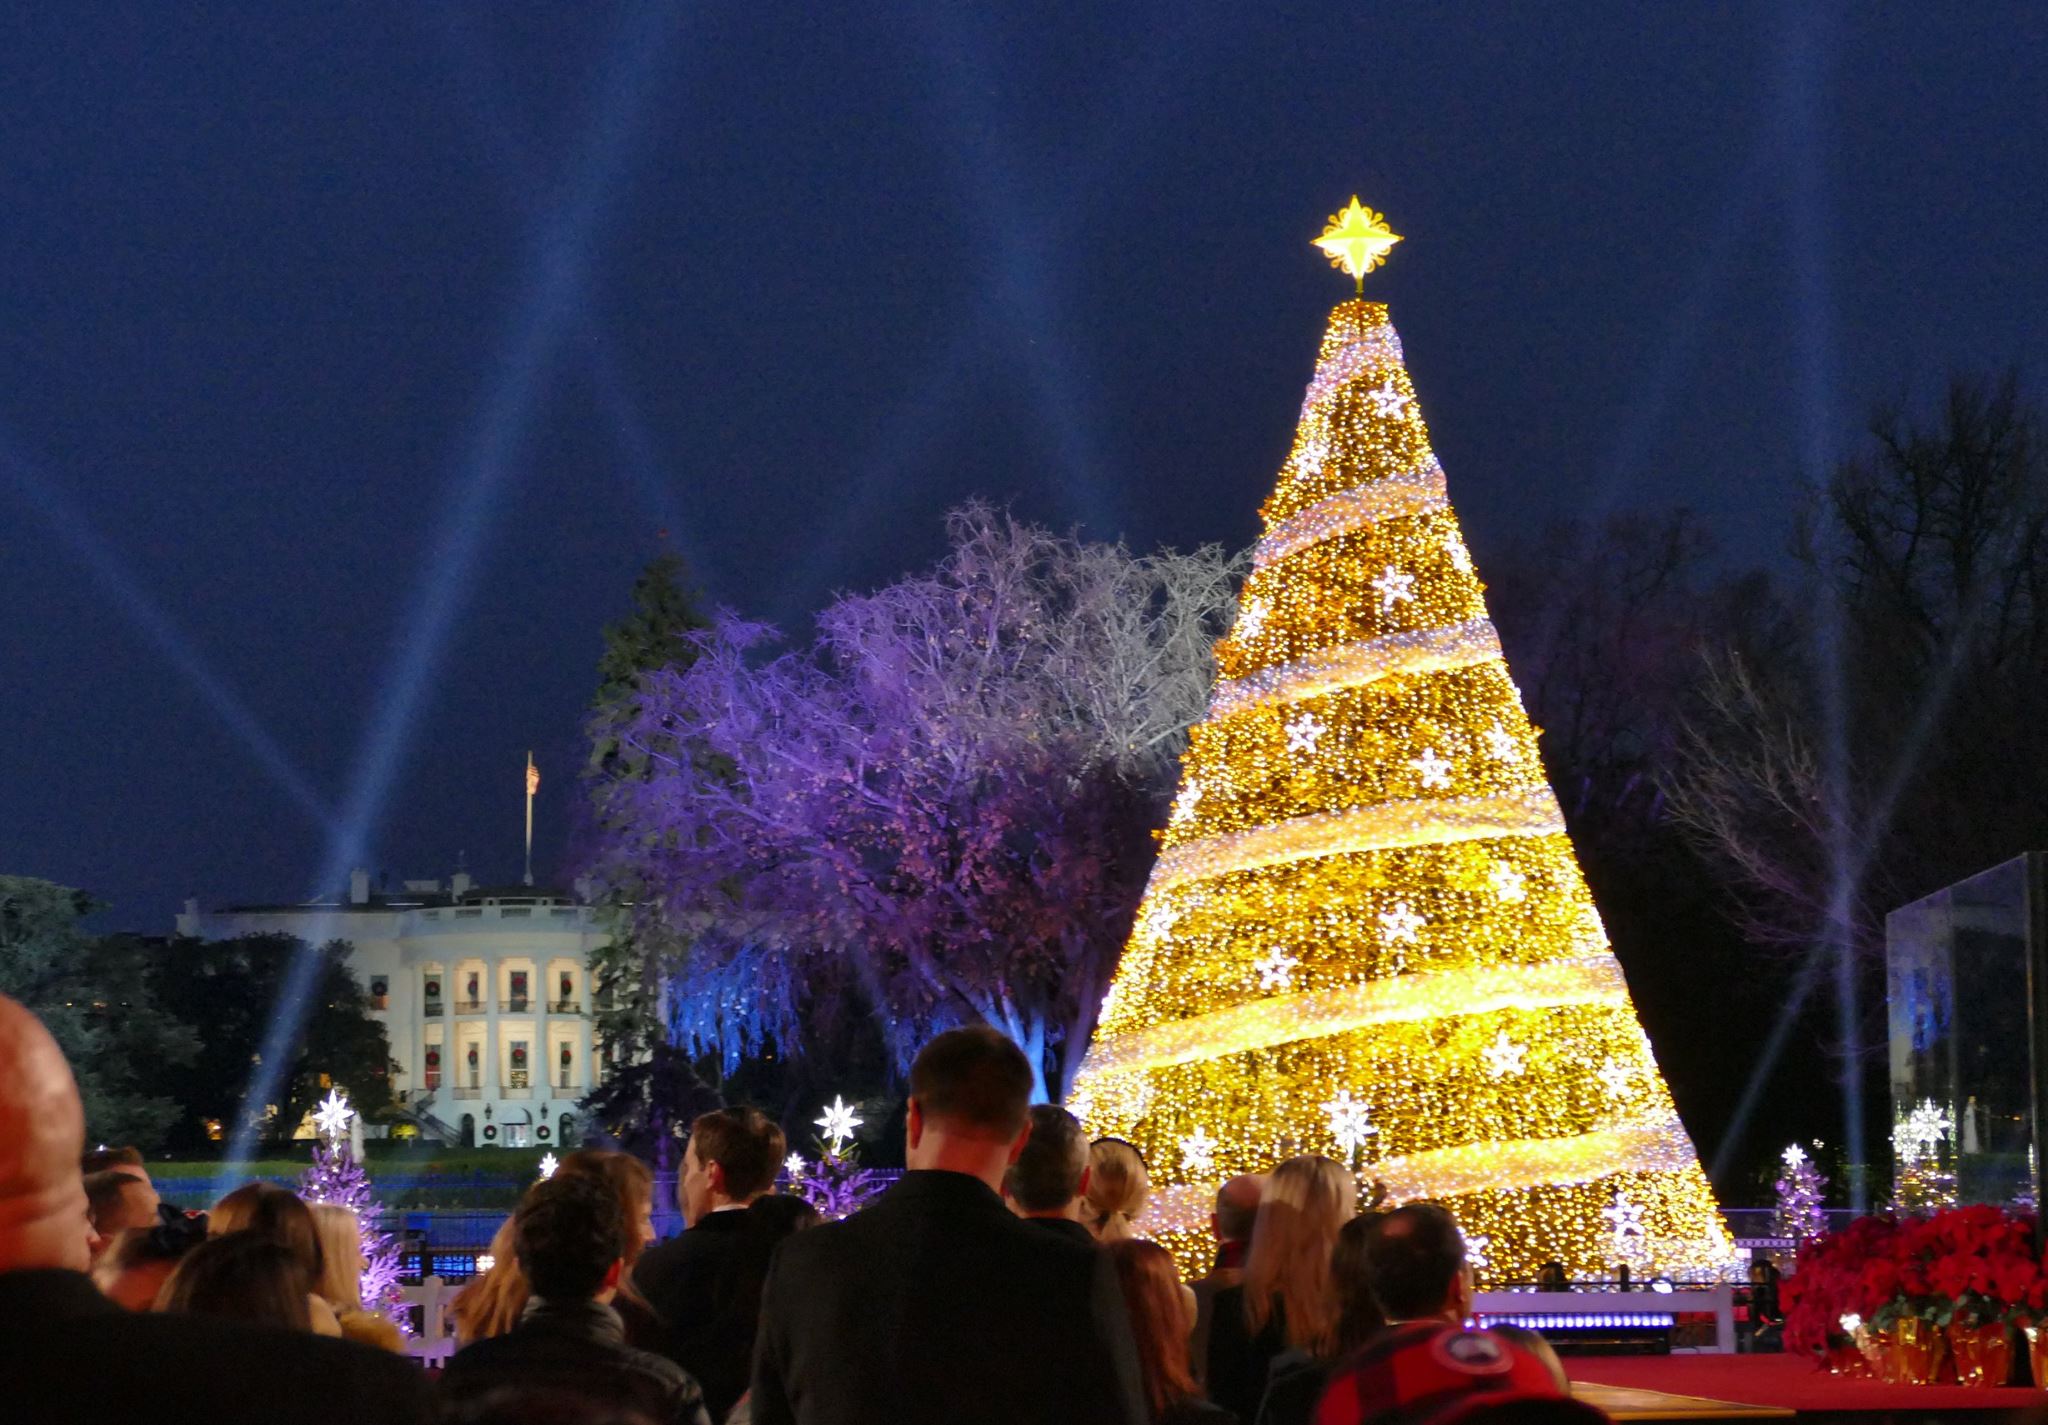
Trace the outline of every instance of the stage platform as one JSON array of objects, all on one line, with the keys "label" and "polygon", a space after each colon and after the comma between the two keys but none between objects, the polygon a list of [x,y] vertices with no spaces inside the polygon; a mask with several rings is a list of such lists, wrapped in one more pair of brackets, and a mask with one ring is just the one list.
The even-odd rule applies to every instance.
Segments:
[{"label": "stage platform", "polygon": [[1971,1425],[2048,1425],[2048,1391],[2015,1388],[1979,1390],[1953,1386],[1907,1387],[1835,1377],[1815,1368],[1810,1358],[1785,1355],[1676,1354],[1664,1356],[1575,1357],[1564,1360],[1576,1394],[1620,1420],[1760,1421],[1796,1419],[1804,1425],[1838,1425],[1882,1421],[1916,1425],[1967,1418]]}]

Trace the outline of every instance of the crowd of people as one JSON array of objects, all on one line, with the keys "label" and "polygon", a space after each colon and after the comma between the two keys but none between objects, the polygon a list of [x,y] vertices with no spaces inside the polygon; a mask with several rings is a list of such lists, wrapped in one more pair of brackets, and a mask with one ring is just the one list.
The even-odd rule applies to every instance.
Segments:
[{"label": "crowd of people", "polygon": [[686,1230],[656,1241],[652,1173],[627,1153],[583,1149],[529,1189],[492,1244],[493,1263],[450,1308],[460,1348],[437,1373],[407,1358],[396,1326],[357,1294],[363,1254],[354,1215],[261,1182],[237,1188],[202,1215],[161,1202],[140,1156],[127,1149],[83,1154],[83,1114],[69,1065],[33,1014],[0,996],[0,1397],[10,1420],[62,1422],[136,1413],[165,1422],[444,1422],[453,1425],[903,1425],[907,1422],[1032,1422],[1036,1425],[1290,1425],[1597,1422],[1538,1337],[1467,1327],[1473,1282],[1457,1222],[1435,1204],[1359,1211],[1352,1175],[1330,1159],[1303,1155],[1223,1185],[1213,1211],[1214,1266],[1185,1285],[1168,1251],[1142,1236],[1149,1185],[1142,1156],[1118,1139],[1092,1142],[1063,1108],[1030,1104],[1032,1073],[1018,1048],[991,1029],[956,1029],[933,1038],[911,1066],[903,1178],[849,1218],[826,1224],[806,1201],[774,1190],[786,1143],[774,1121],[747,1107],[704,1113],[690,1128],[678,1188]]}]

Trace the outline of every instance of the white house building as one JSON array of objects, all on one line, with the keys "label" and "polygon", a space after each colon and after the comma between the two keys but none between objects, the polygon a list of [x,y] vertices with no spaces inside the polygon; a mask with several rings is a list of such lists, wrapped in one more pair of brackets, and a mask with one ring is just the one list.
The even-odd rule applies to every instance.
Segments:
[{"label": "white house building", "polygon": [[392,1085],[405,1115],[425,1132],[456,1143],[510,1147],[574,1143],[574,1108],[601,1072],[591,1018],[590,953],[608,938],[593,922],[591,909],[571,897],[525,885],[500,888],[474,886],[465,872],[441,881],[406,881],[398,894],[372,890],[368,872],[355,871],[345,900],[231,907],[205,913],[191,900],[177,920],[178,934],[213,940],[277,932],[316,942],[341,939],[354,946],[349,963],[386,1030],[397,1066]]}]

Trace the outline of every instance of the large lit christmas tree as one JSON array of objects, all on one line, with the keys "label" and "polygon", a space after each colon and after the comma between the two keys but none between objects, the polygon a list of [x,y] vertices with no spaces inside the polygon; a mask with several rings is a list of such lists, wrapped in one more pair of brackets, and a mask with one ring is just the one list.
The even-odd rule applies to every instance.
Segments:
[{"label": "large lit christmas tree", "polygon": [[[1160,1190],[1147,1226],[1190,1265],[1204,1257],[1211,1195],[1222,1180],[1300,1153],[1325,1153],[1386,1184],[1396,1200],[1443,1200],[1483,1251],[1490,1280],[1528,1280],[1550,1259],[1577,1276],[1605,1276],[1617,1263],[1684,1276],[1724,1272],[1733,1248],[1655,1061],[1583,878],[1492,624],[1384,304],[1351,300],[1334,309],[1231,633],[1217,648],[1219,678],[1206,719],[1194,729],[1161,853],[1073,1097],[1091,1133],[1126,1137],[1144,1152]],[[1317,243],[1360,282],[1399,238],[1355,199]]]},{"label": "large lit christmas tree", "polygon": [[310,1164],[298,1181],[298,1196],[310,1203],[327,1203],[347,1208],[357,1216],[363,1259],[359,1280],[360,1297],[365,1310],[386,1315],[406,1334],[412,1333],[407,1311],[399,1295],[403,1249],[399,1239],[376,1225],[383,1209],[373,1195],[371,1179],[357,1156],[351,1126],[355,1116],[344,1095],[332,1090],[313,1115],[320,1137]]}]

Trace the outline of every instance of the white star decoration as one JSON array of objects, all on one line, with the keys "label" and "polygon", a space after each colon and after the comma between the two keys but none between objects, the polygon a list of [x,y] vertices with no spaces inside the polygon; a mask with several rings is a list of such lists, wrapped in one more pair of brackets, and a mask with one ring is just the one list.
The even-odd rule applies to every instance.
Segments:
[{"label": "white star decoration", "polygon": [[1368,391],[1367,396],[1374,406],[1376,415],[1383,418],[1398,418],[1404,411],[1411,397],[1396,389],[1394,377],[1390,374],[1381,387]]},{"label": "white star decoration", "polygon": [[1260,988],[1266,990],[1291,988],[1293,980],[1293,970],[1299,965],[1299,960],[1287,953],[1284,948],[1276,947],[1264,957],[1254,963],[1254,969],[1258,976]]},{"label": "white star decoration", "polygon": [[1524,1071],[1527,1052],[1527,1048],[1510,1040],[1506,1031],[1501,1029],[1491,1045],[1482,1052],[1490,1076],[1496,1079],[1520,1074]]},{"label": "white star decoration", "polygon": [[1415,913],[1406,902],[1398,902],[1388,910],[1379,913],[1378,919],[1383,933],[1389,943],[1414,943],[1420,929],[1428,923],[1425,918]]},{"label": "white star decoration", "polygon": [[1516,739],[1496,720],[1483,735],[1491,756],[1497,760],[1510,760],[1518,750]]},{"label": "white star decoration", "polygon": [[337,1089],[332,1089],[315,1110],[313,1116],[316,1129],[324,1140],[334,1141],[348,1134],[350,1121],[355,1115],[345,1096]]},{"label": "white star decoration", "polygon": [[1602,1209],[1602,1215],[1608,1219],[1615,1244],[1619,1248],[1632,1239],[1640,1241],[1648,1236],[1643,1219],[1644,1208],[1628,1201],[1617,1192],[1611,1206]]},{"label": "white star decoration", "polygon": [[1473,563],[1467,547],[1460,536],[1454,532],[1449,537],[1446,547],[1447,556],[1454,571],[1461,575],[1470,575],[1473,571]]},{"label": "white star decoration", "polygon": [[1426,749],[1421,757],[1410,760],[1409,765],[1417,771],[1423,789],[1447,789],[1450,785],[1449,773],[1453,765],[1450,761],[1441,757],[1435,749]]},{"label": "white star decoration", "polygon": [[1190,780],[1182,788],[1175,800],[1171,819],[1176,822],[1183,821],[1193,814],[1203,795],[1203,789],[1198,781]]},{"label": "white star decoration", "polygon": [[809,1165],[800,1153],[792,1153],[785,1159],[784,1166],[787,1175],[793,1180],[800,1180]]},{"label": "white star decoration", "polygon": [[1526,884],[1523,875],[1506,862],[1496,862],[1489,876],[1490,883],[1497,898],[1506,903],[1519,903],[1526,898]]},{"label": "white star decoration", "polygon": [[1232,638],[1239,642],[1248,641],[1257,635],[1271,611],[1267,601],[1262,598],[1254,598],[1243,603],[1235,626],[1232,631]]},{"label": "white star decoration", "polygon": [[548,1152],[543,1155],[538,1164],[538,1172],[540,1181],[550,1179],[555,1173],[559,1166],[559,1161],[554,1153]]},{"label": "white star decoration", "polygon": [[823,1114],[815,1123],[821,1130],[829,1146],[829,1150],[834,1158],[840,1156],[845,1141],[852,1137],[854,1129],[861,1125],[862,1120],[857,1117],[853,1107],[844,1104],[842,1097],[836,1095],[833,1104],[825,1109]]},{"label": "white star decoration", "polygon": [[1319,434],[1303,441],[1295,463],[1297,472],[1307,474],[1319,473],[1326,463],[1328,446],[1326,438]]},{"label": "white star decoration", "polygon": [[1312,713],[1305,713],[1285,724],[1288,753],[1305,755],[1314,754],[1320,738],[1328,728]]},{"label": "white star decoration", "polygon": [[1598,1070],[1596,1076],[1602,1083],[1610,1097],[1619,1100],[1625,1096],[1630,1082],[1635,1074],[1633,1069],[1616,1061],[1609,1061]]},{"label": "white star decoration", "polygon": [[1414,596],[1412,590],[1414,577],[1401,571],[1389,564],[1370,585],[1380,594],[1380,612],[1385,613],[1391,611],[1396,604],[1413,601]]},{"label": "white star decoration", "polygon": [[1782,1154],[1782,1159],[1785,1165],[1789,1169],[1795,1168],[1807,1162],[1807,1156],[1799,1146],[1795,1144],[1787,1147]]},{"label": "white star decoration", "polygon": [[1369,1105],[1354,1098],[1348,1089],[1340,1091],[1333,1100],[1326,1102],[1323,1106],[1338,1147],[1347,1159],[1371,1137],[1379,1132],[1371,1123]]},{"label": "white star decoration", "polygon": [[1158,941],[1169,935],[1180,917],[1180,912],[1162,901],[1154,904],[1147,912],[1143,921],[1144,932],[1148,939]]},{"label": "white star decoration", "polygon": [[1180,1138],[1179,1145],[1184,1170],[1192,1177],[1197,1179],[1208,1176],[1214,1169],[1213,1156],[1219,1144],[1208,1132],[1205,1127],[1198,1126],[1194,1133]]}]

